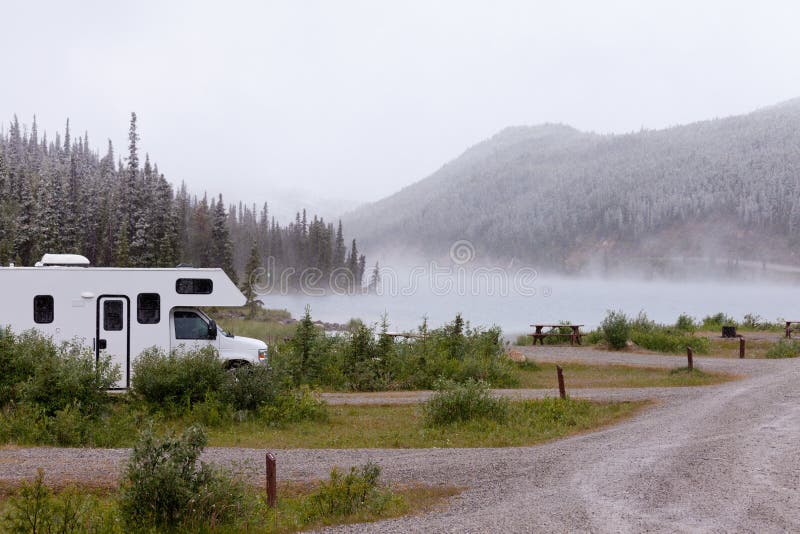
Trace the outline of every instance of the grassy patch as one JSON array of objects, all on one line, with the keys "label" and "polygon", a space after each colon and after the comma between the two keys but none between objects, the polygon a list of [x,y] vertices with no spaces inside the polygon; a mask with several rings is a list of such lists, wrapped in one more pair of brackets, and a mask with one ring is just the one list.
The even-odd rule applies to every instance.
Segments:
[{"label": "grassy patch", "polygon": [[[739,347],[740,343],[739,339],[728,339],[720,338],[719,334],[709,333],[708,341],[709,341],[710,350],[707,356],[725,358],[739,358]],[[765,358],[768,352],[775,342],[768,339],[746,339],[746,359],[754,359]]]},{"label": "grassy patch", "polygon": [[330,406],[328,420],[321,423],[303,422],[282,428],[270,428],[250,421],[225,428],[217,428],[209,430],[210,446],[227,446],[287,448],[404,448],[455,447],[496,447],[529,445],[586,431],[617,422],[633,414],[648,403],[640,402],[598,403],[580,400],[545,399],[511,402],[508,415],[504,422],[483,418],[450,424],[443,427],[425,427],[421,407],[412,405],[394,406]]},{"label": "grassy patch", "polygon": [[800,341],[788,339],[781,339],[766,351],[765,358],[777,359],[782,358],[793,358],[800,355]]},{"label": "grassy patch", "polygon": [[[305,483],[278,481],[278,501],[275,509],[268,509],[263,488],[249,488],[257,512],[242,519],[238,524],[218,525],[212,530],[206,525],[193,525],[183,530],[179,528],[174,532],[233,532],[288,533],[328,526],[377,521],[446,507],[447,499],[461,492],[463,488],[445,486],[404,485],[390,488],[382,487],[379,491],[381,499],[372,499],[367,506],[360,506],[348,513],[314,513],[312,506],[327,485],[330,494],[331,481]],[[98,491],[95,487],[81,486],[72,486],[53,491],[48,488],[39,488],[48,502],[43,503],[48,524],[57,530],[64,523],[57,515],[70,510],[74,511],[72,525],[76,532],[89,530],[109,534],[120,534],[130,531],[120,518],[120,511],[115,487]],[[10,528],[9,516],[16,514],[14,500],[19,500],[22,492],[18,486],[0,494],[0,527],[6,531]]]},{"label": "grassy patch", "polygon": [[[683,376],[674,374],[668,369],[661,368],[615,365],[594,365],[575,363],[561,363],[564,373],[567,388],[615,388],[696,386],[716,384],[732,380],[733,376],[720,373],[706,373]],[[539,363],[535,369],[520,367],[516,371],[521,387],[536,389],[557,387],[556,363]]]}]

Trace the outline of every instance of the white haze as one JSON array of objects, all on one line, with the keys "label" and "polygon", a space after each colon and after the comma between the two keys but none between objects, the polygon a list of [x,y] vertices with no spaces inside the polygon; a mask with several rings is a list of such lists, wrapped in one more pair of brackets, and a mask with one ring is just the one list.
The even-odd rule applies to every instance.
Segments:
[{"label": "white haze", "polygon": [[[440,326],[460,313],[475,326],[499,325],[510,336],[527,332],[531,323],[555,323],[566,320],[592,328],[598,326],[608,310],[621,310],[634,317],[641,311],[659,323],[672,324],[682,312],[698,318],[722,312],[740,321],[745,314],[759,315],[763,320],[798,319],[797,303],[800,299],[800,288],[798,284],[758,276],[749,280],[715,280],[711,277],[677,281],[647,279],[640,277],[567,277],[555,274],[539,273],[526,277],[525,267],[504,268],[504,282],[483,270],[483,278],[470,268],[462,270],[456,264],[440,263],[419,263],[416,276],[406,267],[397,270],[395,281],[390,281],[389,269],[384,269],[382,289],[378,295],[330,295],[323,297],[303,295],[263,295],[263,301],[268,308],[286,308],[295,317],[301,317],[306,306],[311,306],[312,318],[326,322],[343,323],[354,317],[375,325],[385,313],[393,331],[415,330],[426,316],[431,326]],[[786,275],[781,266],[767,266],[778,276]],[[797,279],[797,268],[790,275]]]},{"label": "white haze", "polygon": [[138,111],[142,150],[150,153],[171,182],[186,181],[193,192],[223,193],[228,201],[270,202],[280,190],[302,191],[292,209],[304,204],[304,196],[374,201],[424,177],[473,144],[510,125],[559,122],[598,132],[626,132],[742,113],[800,95],[800,69],[794,68],[800,55],[800,4],[790,1],[613,1],[600,2],[456,1],[426,2],[302,1],[230,2],[145,0],[131,4],[95,0],[18,2],[2,1],[3,82],[0,86],[0,122],[7,125],[15,112],[27,124],[35,113],[51,138],[70,116],[74,135],[88,130],[94,146],[104,150],[106,137],[114,140],[118,154],[124,155],[129,112]]}]

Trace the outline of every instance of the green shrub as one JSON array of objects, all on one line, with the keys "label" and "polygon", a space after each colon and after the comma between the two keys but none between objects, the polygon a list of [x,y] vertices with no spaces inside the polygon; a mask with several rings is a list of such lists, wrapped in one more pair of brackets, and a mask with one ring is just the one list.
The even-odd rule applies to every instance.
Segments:
[{"label": "green shrub", "polygon": [[260,419],[271,425],[276,426],[308,420],[323,421],[327,419],[327,405],[321,398],[318,392],[313,391],[307,386],[303,386],[295,390],[278,394],[270,403],[261,405],[257,412]]},{"label": "green shrub", "polygon": [[90,351],[75,344],[68,343],[63,345],[54,353],[49,351],[34,364],[33,372],[24,383],[19,385],[19,396],[22,401],[40,405],[50,414],[71,407],[85,414],[97,414],[108,405],[110,398],[106,390],[112,387],[119,380],[120,370],[118,365],[111,365],[111,356],[105,356],[97,360]]},{"label": "green shrub", "polygon": [[675,324],[675,329],[682,331],[692,333],[697,329],[697,325],[693,317],[683,313],[679,315],[679,316]]},{"label": "green shrub", "polygon": [[680,353],[685,352],[687,347],[691,347],[693,351],[699,354],[707,354],[710,350],[710,343],[708,339],[703,337],[696,337],[682,332],[674,331],[668,328],[658,326],[648,331],[631,330],[631,340],[640,347],[657,352],[674,353]]},{"label": "green shrub", "polygon": [[44,483],[44,473],[40,468],[34,482],[24,482],[17,493],[9,499],[7,512],[4,518],[3,531],[12,534],[43,533],[76,534],[88,532],[91,527],[98,528],[97,532],[119,532],[112,523],[103,521],[91,516],[91,509],[87,498],[74,488],[68,488],[56,495]]},{"label": "green shrub", "polygon": [[605,318],[601,324],[601,328],[604,337],[610,348],[618,350],[625,347],[630,336],[630,327],[627,316],[621,311],[613,311],[609,310]]},{"label": "green shrub", "polygon": [[109,398],[105,390],[113,386],[120,376],[119,367],[111,364],[110,356],[97,361],[91,351],[77,342],[68,342],[57,345],[48,337],[34,330],[17,335],[5,329],[0,341],[0,406],[12,402],[34,403],[40,406],[50,415],[69,406],[78,405],[83,413],[96,414],[107,405]]},{"label": "green shrub", "polygon": [[450,380],[439,380],[436,385],[438,391],[424,404],[422,409],[425,426],[440,426],[473,419],[484,418],[490,418],[496,421],[504,421],[508,415],[510,403],[507,398],[500,398],[492,396],[487,383],[470,379],[462,383],[457,383]]},{"label": "green shrub", "polygon": [[770,347],[766,353],[766,357],[774,359],[787,358],[792,358],[800,355],[800,341],[785,339],[780,339],[779,341]]},{"label": "green shrub", "polygon": [[309,523],[318,518],[323,518],[327,519],[351,515],[366,510],[376,514],[380,513],[396,498],[388,488],[381,487],[379,483],[381,469],[377,464],[370,462],[358,468],[353,466],[345,476],[336,467],[331,471],[329,480],[324,482],[308,496],[305,507],[306,511],[305,522]]},{"label": "green shrub", "polygon": [[143,352],[133,363],[132,392],[153,405],[162,406],[187,406],[204,400],[209,393],[217,393],[221,391],[227,379],[226,372],[216,350],[212,347],[206,347],[193,351],[178,350],[167,354],[162,350],[154,347]]},{"label": "green shrub", "polygon": [[703,318],[701,324],[703,329],[710,330],[717,330],[724,326],[738,326],[736,321],[732,317],[720,312],[716,314],[707,316]]},{"label": "green shrub", "polygon": [[583,338],[583,342],[591,345],[599,343],[604,340],[604,336],[603,332],[601,328],[596,329],[592,330],[582,336]]},{"label": "green shrub", "polygon": [[779,318],[776,322],[767,321],[757,314],[748,313],[744,315],[743,319],[740,325],[743,329],[761,331],[777,331],[782,332],[785,328],[785,321]]},{"label": "green shrub", "polygon": [[654,329],[658,326],[656,322],[650,319],[642,309],[635,318],[628,321],[629,328],[632,330],[646,331],[650,331]]},{"label": "green shrub", "polygon": [[227,374],[223,389],[224,400],[230,404],[234,410],[255,410],[261,405],[272,402],[282,391],[288,387],[287,378],[280,375],[273,366],[257,365],[247,365],[230,370]]},{"label": "green shrub", "polygon": [[211,524],[224,525],[243,515],[251,501],[243,483],[225,472],[198,461],[199,456],[208,441],[205,433],[198,427],[188,427],[179,438],[172,435],[157,437],[150,428],[143,431],[132,451],[122,485],[119,504],[121,515],[128,526],[134,529],[155,529],[159,531],[183,526],[186,530]]}]

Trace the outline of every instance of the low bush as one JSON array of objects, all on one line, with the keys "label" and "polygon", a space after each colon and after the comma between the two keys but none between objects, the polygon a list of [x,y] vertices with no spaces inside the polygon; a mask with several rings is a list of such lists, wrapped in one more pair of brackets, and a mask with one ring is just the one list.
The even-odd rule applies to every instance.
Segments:
[{"label": "low bush", "polygon": [[57,345],[48,337],[33,330],[17,335],[4,328],[0,341],[0,433],[0,441],[24,444],[41,444],[71,446],[106,443],[108,437],[104,423],[111,411],[112,398],[106,392],[120,377],[119,367],[112,365],[109,356],[97,360],[90,350],[73,341]]},{"label": "low bush", "polygon": [[40,469],[34,481],[23,483],[17,493],[9,498],[6,513],[3,518],[2,531],[11,534],[44,533],[75,534],[87,532],[120,533],[123,531],[110,515],[96,512],[97,504],[96,499],[83,494],[73,487],[68,488],[56,495],[44,482],[44,472]]},{"label": "low bush", "polygon": [[601,325],[601,329],[605,340],[608,344],[610,348],[618,350],[625,347],[630,335],[630,327],[627,316],[621,311],[608,311],[606,316]]},{"label": "low bush", "polygon": [[583,340],[586,344],[597,344],[604,341],[604,336],[603,332],[601,328],[596,329],[592,330],[582,336]]},{"label": "low bush", "polygon": [[719,330],[723,326],[738,326],[736,321],[732,317],[727,315],[722,312],[713,315],[709,315],[703,318],[701,322],[701,327],[705,330]]},{"label": "low bush", "polygon": [[206,434],[199,427],[190,427],[179,437],[172,435],[157,437],[151,429],[144,430],[132,451],[121,489],[119,504],[121,515],[127,525],[134,529],[145,530],[149,529],[166,530],[182,527],[186,530],[211,525],[224,525],[243,515],[247,515],[247,508],[252,502],[243,483],[229,473],[197,461],[207,442]]},{"label": "low bush", "polygon": [[151,404],[159,406],[187,406],[204,400],[209,393],[217,393],[221,391],[227,379],[226,372],[216,350],[212,347],[205,347],[193,351],[179,350],[168,353],[154,347],[143,352],[133,363],[132,392]]},{"label": "low bush", "polygon": [[794,340],[782,339],[770,347],[766,353],[766,357],[774,359],[787,358],[792,358],[800,356],[800,341]]},{"label": "low bush", "polygon": [[693,317],[683,313],[679,315],[677,320],[675,324],[675,329],[685,332],[693,333],[696,329],[697,325]]},{"label": "low bush", "polygon": [[255,410],[260,406],[274,401],[277,396],[288,387],[286,378],[281,376],[273,367],[262,365],[246,365],[231,370],[227,373],[223,388],[224,400],[230,404],[235,410]]},{"label": "low bush", "polygon": [[90,349],[84,347],[77,342],[67,342],[57,345],[48,337],[33,330],[16,335],[6,330],[0,341],[0,406],[13,402],[23,402],[39,405],[49,416],[68,407],[77,407],[83,414],[97,414],[107,406],[109,399],[106,391],[121,377],[119,367],[111,364],[110,357],[101,358],[98,362]]},{"label": "low bush", "polygon": [[670,353],[681,353],[686,351],[687,347],[691,347],[693,351],[699,354],[707,354],[710,350],[710,343],[708,339],[703,337],[696,337],[681,331],[676,331],[665,327],[657,326],[648,331],[642,331],[633,329],[631,332],[631,340],[638,346],[652,351]]},{"label": "low bush", "polygon": [[388,506],[397,499],[388,488],[383,487],[379,484],[381,469],[377,464],[370,462],[360,467],[351,467],[349,473],[343,474],[336,468],[332,469],[329,480],[324,482],[308,496],[306,503],[306,515],[305,522],[310,523],[322,517],[332,518],[348,516],[366,510],[374,514],[379,514]]},{"label": "low bush", "polygon": [[441,426],[463,421],[482,418],[490,418],[495,421],[504,421],[508,415],[510,403],[508,399],[495,397],[491,394],[488,384],[482,381],[469,379],[462,383],[458,383],[448,380],[441,380],[436,383],[437,391],[422,407],[425,426]]},{"label": "low bush", "polygon": [[328,416],[326,403],[321,398],[318,392],[313,391],[307,385],[300,388],[285,392],[278,395],[268,403],[262,404],[257,412],[260,419],[273,426],[278,426],[290,423],[294,423],[306,420],[321,421],[326,420]]}]

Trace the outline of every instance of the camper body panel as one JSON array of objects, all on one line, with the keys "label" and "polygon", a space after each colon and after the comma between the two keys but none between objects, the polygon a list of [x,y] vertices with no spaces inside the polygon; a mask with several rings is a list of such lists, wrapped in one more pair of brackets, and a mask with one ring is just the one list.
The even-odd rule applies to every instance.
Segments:
[{"label": "camper body panel", "polygon": [[219,349],[221,358],[260,362],[259,351],[266,351],[266,346],[262,341],[229,336],[219,332],[214,339],[204,338],[191,339],[192,331],[175,332],[174,310],[195,311],[208,322],[207,316],[195,308],[214,306],[236,307],[244,305],[247,300],[221,269],[147,269],[60,267],[39,267],[29,268],[9,267],[0,269],[0,327],[8,326],[15,332],[35,329],[51,337],[57,342],[74,340],[93,349],[96,355],[111,354],[113,362],[121,365],[122,377],[116,387],[125,388],[130,386],[132,361],[144,350],[154,346],[168,351],[184,346],[190,348],[211,345]]}]

